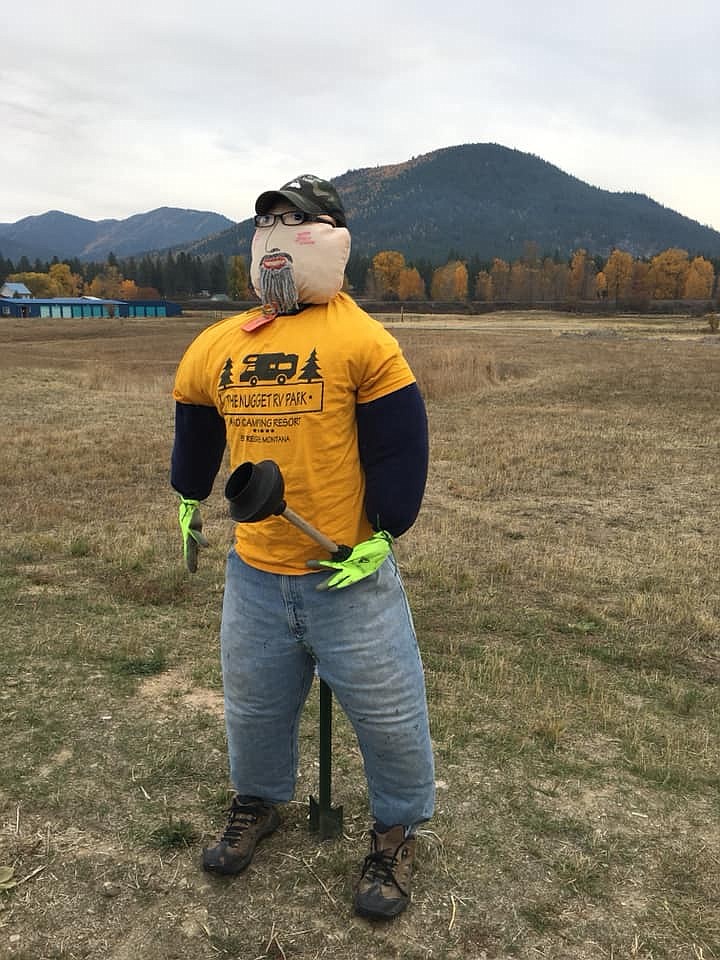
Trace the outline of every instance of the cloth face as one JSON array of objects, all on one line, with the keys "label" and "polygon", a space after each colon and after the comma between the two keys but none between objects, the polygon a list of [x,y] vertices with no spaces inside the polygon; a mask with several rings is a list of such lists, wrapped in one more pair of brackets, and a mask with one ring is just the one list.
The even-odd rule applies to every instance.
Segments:
[{"label": "cloth face", "polygon": [[[254,290],[264,304],[276,304],[280,312],[291,312],[300,304],[317,304],[328,303],[342,289],[345,269],[350,253],[350,232],[345,228],[322,222],[308,222],[295,226],[287,226],[278,220],[273,227],[257,229],[252,240],[251,253],[251,280]],[[277,206],[271,212],[277,213],[292,209],[291,205]]]}]

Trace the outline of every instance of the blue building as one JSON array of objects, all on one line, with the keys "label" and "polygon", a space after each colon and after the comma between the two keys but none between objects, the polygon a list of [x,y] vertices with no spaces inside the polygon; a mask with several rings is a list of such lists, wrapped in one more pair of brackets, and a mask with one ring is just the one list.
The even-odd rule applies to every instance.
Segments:
[{"label": "blue building", "polygon": [[178,304],[165,300],[137,300],[127,301],[89,297],[48,298],[14,297],[0,297],[0,317],[77,318],[91,317],[98,318],[126,317],[169,317],[182,315],[182,309]]},{"label": "blue building", "polygon": [[8,282],[3,283],[0,287],[0,298],[32,297],[32,294],[25,284],[18,282]]}]

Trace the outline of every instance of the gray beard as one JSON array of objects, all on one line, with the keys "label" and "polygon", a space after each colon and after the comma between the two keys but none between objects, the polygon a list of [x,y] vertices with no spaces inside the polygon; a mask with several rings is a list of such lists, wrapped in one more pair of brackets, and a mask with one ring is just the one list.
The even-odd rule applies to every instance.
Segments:
[{"label": "gray beard", "polygon": [[260,265],[259,278],[261,298],[263,305],[273,305],[277,307],[279,313],[287,313],[298,309],[298,295],[293,273],[292,266],[288,265],[279,270],[271,270]]}]

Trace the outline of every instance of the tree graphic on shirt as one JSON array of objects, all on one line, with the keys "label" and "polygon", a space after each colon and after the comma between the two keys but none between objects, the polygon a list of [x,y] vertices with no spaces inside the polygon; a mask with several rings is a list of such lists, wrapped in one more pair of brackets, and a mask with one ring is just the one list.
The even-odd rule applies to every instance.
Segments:
[{"label": "tree graphic on shirt", "polygon": [[219,386],[222,388],[228,388],[232,383],[233,362],[229,357],[226,361],[220,376]]},{"label": "tree graphic on shirt", "polygon": [[316,379],[321,379],[316,349],[313,349],[305,363],[297,379],[309,382]]}]

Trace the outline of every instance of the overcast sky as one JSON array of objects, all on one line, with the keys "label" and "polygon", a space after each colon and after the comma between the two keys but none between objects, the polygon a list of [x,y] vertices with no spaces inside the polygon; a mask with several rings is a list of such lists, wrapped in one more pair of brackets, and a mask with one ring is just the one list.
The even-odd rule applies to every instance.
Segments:
[{"label": "overcast sky", "polygon": [[716,0],[691,0],[667,5],[659,0],[605,0],[601,3],[463,0],[383,0],[250,4],[238,0],[97,2],[30,0],[7,22],[0,64],[0,223],[56,209],[91,219],[121,218],[163,206],[211,210],[238,221],[252,215],[256,195],[307,171],[330,179],[351,169],[397,163],[442,147],[490,141],[534,154],[589,183],[613,191],[638,191],[677,211],[720,230],[720,3]]}]

